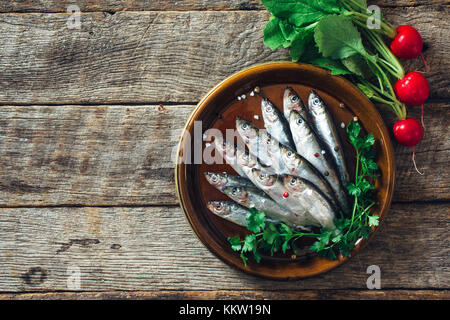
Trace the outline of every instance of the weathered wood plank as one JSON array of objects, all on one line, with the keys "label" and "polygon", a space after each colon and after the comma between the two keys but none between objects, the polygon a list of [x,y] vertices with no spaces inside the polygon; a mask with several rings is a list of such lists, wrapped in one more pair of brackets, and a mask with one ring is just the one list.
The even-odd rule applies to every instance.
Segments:
[{"label": "weathered wood plank", "polygon": [[257,290],[253,291],[247,290],[230,291],[222,290],[200,291],[170,291],[164,290],[153,292],[80,292],[75,293],[69,292],[0,294],[0,300],[109,300],[113,299],[152,300],[163,300],[167,299],[172,300],[251,300],[339,300],[347,299],[350,300],[371,300],[375,299],[392,300],[448,300],[450,296],[449,290],[347,290],[312,290],[290,291],[265,291]]},{"label": "weathered wood plank", "polygon": [[[152,1],[134,0],[112,0],[104,1],[82,0],[77,0],[76,3],[83,12],[104,11],[116,12],[125,10],[130,11],[167,10],[177,10],[181,11],[186,10],[263,10],[264,8],[260,0],[189,0],[185,1],[167,0]],[[22,1],[0,0],[0,12],[65,12],[69,4],[55,0],[28,0]],[[423,6],[444,5],[449,3],[447,1],[439,0],[375,0],[368,3],[373,4],[392,7],[399,6]]]},{"label": "weathered wood plank", "polygon": [[381,289],[449,289],[450,281],[448,228],[449,224],[448,203],[435,204],[395,204],[372,242],[358,255],[338,268],[319,276],[299,281],[281,282],[266,280],[247,275],[226,265],[206,249],[194,235],[178,207],[113,208],[109,207],[59,208],[16,208],[0,209],[0,284],[0,292],[58,291],[71,289],[68,268],[80,268],[80,286],[77,291],[106,291],[127,290],[156,292],[162,290],[236,290],[259,291],[313,290],[328,289],[357,289],[366,290],[367,266],[378,265],[381,270]]},{"label": "weathered wood plank", "polygon": [[[0,103],[9,104],[147,103],[164,101],[177,102],[196,102],[216,84],[231,74],[253,64],[268,61],[290,59],[286,50],[272,51],[263,45],[262,30],[269,16],[265,11],[195,11],[191,12],[120,12],[113,15],[106,13],[86,13],[81,15],[81,29],[67,29],[69,15],[65,14],[0,14],[0,48]],[[446,58],[449,47],[449,7],[425,7],[420,10],[413,8],[385,8],[386,14],[394,24],[412,23],[420,30],[429,47],[424,53],[432,69],[427,75],[431,88],[431,98],[450,98],[449,80],[450,62]],[[409,69],[424,69],[420,58],[407,63]]]},{"label": "weathered wood plank", "polygon": [[[142,106],[0,106],[0,199],[0,206],[47,206],[70,205],[104,206],[111,205],[176,205],[177,201],[175,193],[172,155],[175,155],[176,146],[186,119],[195,106],[179,105],[163,107],[152,105]],[[448,164],[450,149],[449,115],[450,109],[448,104],[430,104],[425,107],[425,120],[426,128],[424,140],[416,147],[416,160],[419,168],[426,173],[422,176],[417,174],[411,161],[412,149],[396,145],[397,178],[394,201],[448,200],[450,192],[450,175]],[[387,111],[383,114],[390,128],[393,123],[393,116]],[[419,107],[411,109],[411,116],[418,118],[420,111]]]}]

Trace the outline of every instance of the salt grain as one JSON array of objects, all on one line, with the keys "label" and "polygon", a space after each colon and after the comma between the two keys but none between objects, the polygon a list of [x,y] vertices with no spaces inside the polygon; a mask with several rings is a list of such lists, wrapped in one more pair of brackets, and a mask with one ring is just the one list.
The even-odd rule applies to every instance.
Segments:
[{"label": "salt grain", "polygon": [[241,96],[242,99],[246,99],[246,95],[244,94],[242,95]]},{"label": "salt grain", "polygon": [[345,123],[343,122],[341,122],[341,128],[345,129],[343,128],[345,128]]},{"label": "salt grain", "polygon": [[255,95],[254,91],[251,91],[249,95],[253,97]]},{"label": "salt grain", "polygon": [[254,119],[259,120],[259,116],[258,115],[254,115]]}]

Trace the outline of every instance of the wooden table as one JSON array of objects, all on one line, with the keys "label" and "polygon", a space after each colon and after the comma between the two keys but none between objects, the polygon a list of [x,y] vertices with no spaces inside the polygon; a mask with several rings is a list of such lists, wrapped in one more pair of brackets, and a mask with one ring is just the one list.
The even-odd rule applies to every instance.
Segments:
[{"label": "wooden table", "polygon": [[[385,223],[366,249],[341,267],[320,276],[300,281],[278,282],[256,278],[231,268],[208,251],[193,234],[179,207],[175,193],[173,165],[171,156],[187,116],[202,96],[219,81],[236,71],[259,62],[289,59],[286,50],[271,51],[263,45],[262,30],[269,16],[257,0],[188,0],[184,1],[78,0],[74,2],[81,8],[81,29],[68,29],[67,2],[56,0],[0,1],[0,299],[119,298],[247,298],[291,299],[393,298],[450,298],[449,242],[450,150],[449,117],[450,109],[449,2],[439,0],[379,0],[370,2],[379,6],[393,24],[411,24],[420,30],[426,43],[424,54],[432,70],[427,74],[432,95],[425,106],[425,137],[416,149],[416,160],[423,176],[416,173],[411,160],[411,149],[396,145],[397,177],[394,201]],[[370,264],[381,267],[381,290],[369,290],[366,284]],[[420,59],[405,63],[406,70],[425,70]],[[388,127],[392,126],[394,117],[380,106]],[[408,114],[420,117],[420,107],[411,107]],[[72,276],[80,271],[79,287]]]}]

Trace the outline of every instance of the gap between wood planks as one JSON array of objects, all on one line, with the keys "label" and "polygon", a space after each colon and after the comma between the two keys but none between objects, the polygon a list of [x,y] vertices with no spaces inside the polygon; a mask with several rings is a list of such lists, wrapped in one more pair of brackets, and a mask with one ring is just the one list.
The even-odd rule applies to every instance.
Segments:
[{"label": "gap between wood planks", "polygon": [[11,292],[4,292],[0,293],[0,300],[17,299],[117,299],[223,299],[264,299],[275,300],[279,299],[283,300],[294,299],[312,299],[363,298],[424,299],[448,299],[449,295],[449,289],[424,288],[420,289],[384,288],[381,290],[365,290],[350,288],[352,289],[302,290],[275,290],[277,291],[261,290],[163,290],[154,292],[133,290],[105,291],[41,291]]},{"label": "gap between wood planks", "polygon": [[[137,106],[160,105],[167,107],[191,106],[193,107],[197,105],[200,101],[169,102],[171,101],[146,101],[144,102],[115,102],[113,103],[109,102],[89,103],[83,102],[71,104],[63,103],[26,103],[10,103],[0,102],[0,106],[12,106],[10,105],[19,106],[44,106],[57,107],[70,106],[70,105],[83,107],[84,106],[109,106],[113,105],[122,106]],[[450,103],[450,98],[431,98],[426,101],[426,104],[441,103]]]},{"label": "gap between wood planks", "polygon": [[[98,8],[93,9],[80,5],[81,13],[103,13],[111,15],[121,12],[168,12],[172,11],[177,12],[194,11],[226,11],[230,12],[243,11],[265,11],[266,9],[264,5],[258,1],[256,2],[241,2],[235,3],[227,3],[225,6],[218,4],[211,3],[213,7],[207,7],[201,4],[184,4],[181,6],[175,7],[175,4],[169,4],[165,7],[159,9],[157,4],[153,7],[151,3],[146,6],[142,6],[116,8],[107,8],[107,4],[103,10]],[[408,8],[431,7],[437,7],[448,6],[448,1],[441,1],[431,0],[430,2],[416,1],[399,1],[400,3],[396,4],[392,4],[393,1],[372,1],[368,4],[377,5],[382,8]],[[4,9],[0,8],[0,14],[6,14],[10,13],[23,14],[46,13],[66,13],[67,8],[65,6],[54,9],[36,9],[36,8],[12,10]]]}]

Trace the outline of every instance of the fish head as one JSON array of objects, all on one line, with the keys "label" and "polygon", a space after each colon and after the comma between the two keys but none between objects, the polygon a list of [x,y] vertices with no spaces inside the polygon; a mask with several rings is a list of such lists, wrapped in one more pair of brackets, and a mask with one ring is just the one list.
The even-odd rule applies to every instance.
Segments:
[{"label": "fish head", "polygon": [[222,201],[211,201],[207,203],[207,207],[210,211],[219,216],[224,217],[231,215],[232,212],[231,209],[230,205]]},{"label": "fish head", "polygon": [[306,186],[305,182],[300,178],[295,176],[289,175],[287,175],[283,177],[283,183],[287,190],[292,193],[297,193],[301,192],[305,190]]},{"label": "fish head", "polygon": [[298,154],[291,149],[284,146],[281,146],[281,151],[282,159],[287,168],[290,170],[294,169],[294,170],[300,166],[300,162],[301,160],[298,156]]},{"label": "fish head", "polygon": [[291,110],[289,117],[289,121],[290,125],[296,128],[295,132],[298,132],[299,135],[306,135],[309,127],[307,123],[300,113],[294,110],[292,112]]},{"label": "fish head", "polygon": [[204,173],[205,177],[209,183],[217,188],[221,189],[222,188],[228,183],[228,174],[224,173],[221,174],[217,173],[210,172],[206,172]]},{"label": "fish head", "polygon": [[313,90],[311,90],[308,100],[309,109],[313,115],[317,117],[317,116],[325,114],[325,106],[323,101],[317,93]]},{"label": "fish head", "polygon": [[238,131],[242,138],[249,140],[251,140],[255,139],[258,135],[258,129],[254,124],[239,117],[236,117],[236,127]]},{"label": "fish head", "polygon": [[249,197],[250,196],[245,187],[225,187],[222,191],[231,198],[236,201],[241,203],[245,203]]},{"label": "fish head", "polygon": [[306,107],[301,99],[292,87],[287,86],[284,91],[283,100],[283,104],[285,111],[285,115],[289,115],[292,110],[295,110],[299,112],[303,112],[306,111]]},{"label": "fish head", "polygon": [[263,98],[261,104],[261,108],[263,117],[265,122],[272,123],[279,121],[279,114],[278,110],[267,98]]},{"label": "fish head", "polygon": [[259,169],[254,168],[253,170],[252,168],[252,172],[254,179],[254,180],[258,187],[262,188],[263,189],[268,189],[272,187],[275,183],[277,180],[277,176],[266,173]]}]

